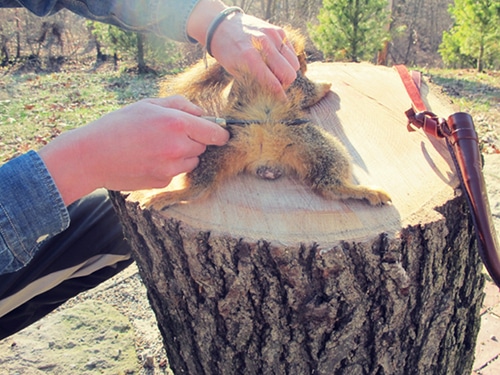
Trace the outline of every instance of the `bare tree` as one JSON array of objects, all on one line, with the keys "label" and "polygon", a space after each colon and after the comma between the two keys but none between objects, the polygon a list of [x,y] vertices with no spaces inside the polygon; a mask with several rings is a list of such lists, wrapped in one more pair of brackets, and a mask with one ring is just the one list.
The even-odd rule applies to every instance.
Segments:
[{"label": "bare tree", "polygon": [[435,65],[440,63],[440,58],[437,51],[442,39],[442,33],[451,26],[452,21],[447,9],[452,0],[417,0],[408,2],[403,0],[393,0],[391,29],[392,33],[392,41],[389,54],[392,63],[401,63],[409,65]]},{"label": "bare tree", "polygon": [[37,42],[46,49],[49,58],[53,57],[52,56],[52,48],[54,45],[59,47],[61,56],[63,54],[64,44],[63,39],[63,35],[64,29],[63,25],[57,22],[43,22],[41,26],[39,37]]}]

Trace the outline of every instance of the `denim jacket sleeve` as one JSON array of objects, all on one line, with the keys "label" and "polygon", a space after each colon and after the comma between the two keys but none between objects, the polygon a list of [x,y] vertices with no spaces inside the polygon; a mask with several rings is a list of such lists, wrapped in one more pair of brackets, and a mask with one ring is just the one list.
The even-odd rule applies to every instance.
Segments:
[{"label": "denim jacket sleeve", "polygon": [[142,32],[149,32],[181,42],[196,42],[187,35],[186,29],[187,21],[193,9],[199,0],[0,0],[0,7],[15,7],[21,5],[39,16],[47,16],[65,8],[86,18],[114,25],[129,31]]},{"label": "denim jacket sleeve", "polygon": [[0,274],[14,272],[31,260],[38,248],[38,243],[45,237],[54,235],[66,229],[69,225],[69,215],[62,198],[56,186],[43,161],[36,152],[31,151],[10,161],[0,167]]}]

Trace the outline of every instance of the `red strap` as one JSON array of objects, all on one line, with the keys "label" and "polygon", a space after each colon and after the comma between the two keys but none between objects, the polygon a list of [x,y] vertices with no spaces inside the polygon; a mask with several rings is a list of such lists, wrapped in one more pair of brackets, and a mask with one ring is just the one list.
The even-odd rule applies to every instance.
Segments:
[{"label": "red strap", "polygon": [[420,77],[418,77],[418,87],[405,65],[395,65],[394,68],[396,69],[400,76],[407,92],[412,102],[412,105],[416,113],[423,112],[427,111],[427,109],[423,101],[422,101],[419,88],[420,84]]},{"label": "red strap", "polygon": [[415,70],[411,70],[410,73],[413,80],[419,91],[421,90],[422,76],[420,72]]}]

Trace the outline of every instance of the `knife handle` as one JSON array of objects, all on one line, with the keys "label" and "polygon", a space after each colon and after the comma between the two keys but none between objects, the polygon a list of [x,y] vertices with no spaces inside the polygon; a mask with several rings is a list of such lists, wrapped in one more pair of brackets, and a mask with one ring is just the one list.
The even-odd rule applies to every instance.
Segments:
[{"label": "knife handle", "polygon": [[223,127],[226,127],[227,125],[226,119],[212,116],[201,116],[202,118],[215,123]]}]

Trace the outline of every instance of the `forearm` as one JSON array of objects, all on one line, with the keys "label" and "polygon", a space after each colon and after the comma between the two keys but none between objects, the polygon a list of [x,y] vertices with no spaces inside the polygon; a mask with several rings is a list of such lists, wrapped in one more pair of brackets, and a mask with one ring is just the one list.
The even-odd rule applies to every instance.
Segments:
[{"label": "forearm", "polygon": [[[19,2],[26,8],[38,16],[48,16],[64,8],[84,17],[90,19],[118,26],[126,30],[138,32],[153,33],[178,41],[185,42],[189,41],[186,24],[191,13],[199,0],[122,0],[118,1],[108,0],[20,0]],[[19,6],[18,2],[11,0],[0,0],[0,7],[10,7]]]},{"label": "forearm", "polygon": [[84,140],[79,137],[77,132],[70,131],[61,135],[45,146],[38,152],[53,180],[66,206],[97,189],[103,186],[96,181],[97,176],[89,172],[89,164],[96,152],[86,154],[84,148]]}]

